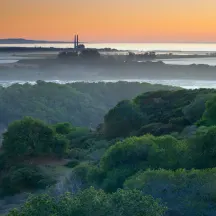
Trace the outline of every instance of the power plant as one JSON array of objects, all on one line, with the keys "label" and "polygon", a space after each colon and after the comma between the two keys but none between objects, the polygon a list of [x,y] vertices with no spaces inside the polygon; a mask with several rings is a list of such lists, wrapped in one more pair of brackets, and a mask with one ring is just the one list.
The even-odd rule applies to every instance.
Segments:
[{"label": "power plant", "polygon": [[77,49],[79,45],[79,39],[78,35],[75,35],[74,38],[74,49]]},{"label": "power plant", "polygon": [[70,57],[78,57],[80,52],[83,52],[81,51],[85,50],[85,45],[83,44],[79,44],[79,35],[77,34],[75,35],[74,36],[74,41],[73,43],[74,45],[73,49],[70,48],[64,51],[62,51],[58,54],[58,58],[62,58],[64,59]]},{"label": "power plant", "polygon": [[79,44],[79,35],[75,35],[74,38],[74,49],[76,50],[81,49],[85,49],[85,48],[84,44]]}]

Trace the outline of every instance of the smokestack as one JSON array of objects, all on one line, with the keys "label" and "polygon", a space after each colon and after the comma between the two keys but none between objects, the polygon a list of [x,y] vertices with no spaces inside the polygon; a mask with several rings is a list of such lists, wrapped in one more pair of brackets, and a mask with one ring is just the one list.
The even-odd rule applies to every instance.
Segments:
[{"label": "smokestack", "polygon": [[77,48],[79,44],[79,36],[77,34],[77,41],[76,39],[77,44]]},{"label": "smokestack", "polygon": [[76,34],[74,37],[74,49],[76,49],[77,45]]}]

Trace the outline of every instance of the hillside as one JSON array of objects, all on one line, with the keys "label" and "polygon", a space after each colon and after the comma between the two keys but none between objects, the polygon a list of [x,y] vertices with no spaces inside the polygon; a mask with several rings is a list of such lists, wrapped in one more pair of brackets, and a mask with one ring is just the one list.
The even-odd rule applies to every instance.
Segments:
[{"label": "hillside", "polygon": [[[7,216],[22,216],[55,215],[59,216],[76,215],[88,216],[90,211],[92,216],[138,216],[142,215],[147,216],[212,216],[216,214],[215,190],[216,164],[216,91],[212,89],[189,90],[181,89],[179,90],[162,90],[143,93],[129,100],[121,101],[105,115],[104,122],[94,130],[82,127],[76,127],[68,123],[48,123],[29,117],[25,117],[20,120],[10,123],[3,137],[0,159],[0,194],[1,200],[0,213],[7,213],[14,207],[21,207],[10,212]],[[80,94],[88,91],[91,96],[96,94],[94,84],[88,85],[76,83],[77,87],[73,86]],[[59,91],[66,86],[56,85],[38,82],[36,89],[41,85],[50,89],[58,87]],[[35,195],[28,197],[23,193],[31,191]],[[108,98],[107,92],[103,90],[100,100],[104,94]],[[123,87],[127,83],[117,83],[126,91]],[[120,93],[116,89],[112,91]],[[34,87],[27,85],[30,89]]]},{"label": "hillside", "polygon": [[15,84],[6,88],[0,87],[0,130],[4,130],[10,122],[23,118],[25,116],[31,116],[42,120],[48,123],[69,122],[76,126],[83,126],[96,128],[98,124],[102,123],[103,117],[107,111],[118,103],[118,101],[125,99],[131,99],[139,94],[143,92],[167,89],[176,89],[173,87],[158,85],[153,85],[145,83],[129,83],[125,82],[111,83],[80,83],[66,84],[62,85],[53,83],[47,83],[39,80],[36,85],[25,84],[23,85]]},{"label": "hillside", "polygon": [[216,91],[212,89],[208,89],[186,90],[182,89],[177,91],[159,91],[143,93],[137,97],[130,101],[126,100],[120,102],[112,109],[106,114],[104,119],[103,130],[107,138],[123,137],[133,135],[142,135],[148,133],[152,134],[157,136],[177,132],[181,132],[184,128],[192,125],[200,119],[203,114],[205,110],[205,105],[206,101],[210,99],[216,92]]}]

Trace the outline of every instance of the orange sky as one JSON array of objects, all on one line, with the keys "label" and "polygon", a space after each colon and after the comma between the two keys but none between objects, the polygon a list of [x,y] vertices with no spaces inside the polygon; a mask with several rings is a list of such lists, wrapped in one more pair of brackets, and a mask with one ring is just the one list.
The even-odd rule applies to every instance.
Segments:
[{"label": "orange sky", "polygon": [[35,39],[58,40],[73,40],[74,33],[79,33],[82,40],[96,42],[192,42],[216,42],[216,0],[0,0],[0,38],[22,38]]}]

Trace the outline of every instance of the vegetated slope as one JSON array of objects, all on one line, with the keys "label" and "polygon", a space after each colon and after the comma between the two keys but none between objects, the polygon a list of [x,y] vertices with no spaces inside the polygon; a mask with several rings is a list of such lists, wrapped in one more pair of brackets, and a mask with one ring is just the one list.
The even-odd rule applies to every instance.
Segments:
[{"label": "vegetated slope", "polygon": [[[216,165],[216,97],[215,90],[196,90],[162,91],[143,94],[130,101],[121,101],[105,118],[105,125],[94,132],[86,128],[74,127],[67,123],[60,123],[53,125],[49,125],[37,120],[28,117],[10,124],[8,131],[4,134],[2,152],[0,156],[2,168],[2,177],[1,184],[3,193],[26,191],[29,187],[33,190],[53,184],[52,175],[47,175],[37,167],[17,166],[17,161],[25,162],[24,157],[37,159],[43,156],[53,156],[71,160],[65,165],[72,171],[54,187],[49,189],[45,194],[31,197],[21,208],[10,213],[11,216],[46,215],[53,214],[61,216],[68,215],[89,215],[89,209],[93,216],[104,215],[117,216],[121,215],[172,216],[189,216],[193,215],[208,216],[216,215],[215,191]],[[169,130],[160,130],[167,124],[171,125]],[[107,129],[112,132],[107,140]],[[106,125],[108,117],[112,124]],[[59,198],[62,193],[61,199],[56,199],[56,194]],[[8,208],[2,211],[7,212]]]},{"label": "vegetated slope", "polygon": [[141,94],[131,101],[127,100],[119,102],[116,107],[115,107],[108,112],[104,118],[103,131],[108,138],[123,137],[131,135],[140,135],[144,134],[149,133],[156,135],[168,134],[174,132],[180,132],[187,126],[191,125],[200,119],[203,114],[205,110],[205,102],[213,96],[216,92],[214,89],[210,89],[186,90],[182,90],[174,91],[161,91],[149,92]]},{"label": "vegetated slope", "polygon": [[101,124],[104,115],[109,109],[116,105],[118,101],[125,99],[130,99],[143,92],[166,89],[174,89],[174,87],[159,85],[153,85],[145,83],[129,83],[125,82],[111,83],[83,83],[63,84],[63,85],[52,83],[47,83],[39,80],[36,85],[25,84],[23,85],[15,84],[6,88],[0,87],[0,130],[6,128],[9,123],[15,120],[20,119],[25,116],[31,116],[45,121],[49,123],[64,122],[69,122],[77,126],[96,127],[100,122]]}]

